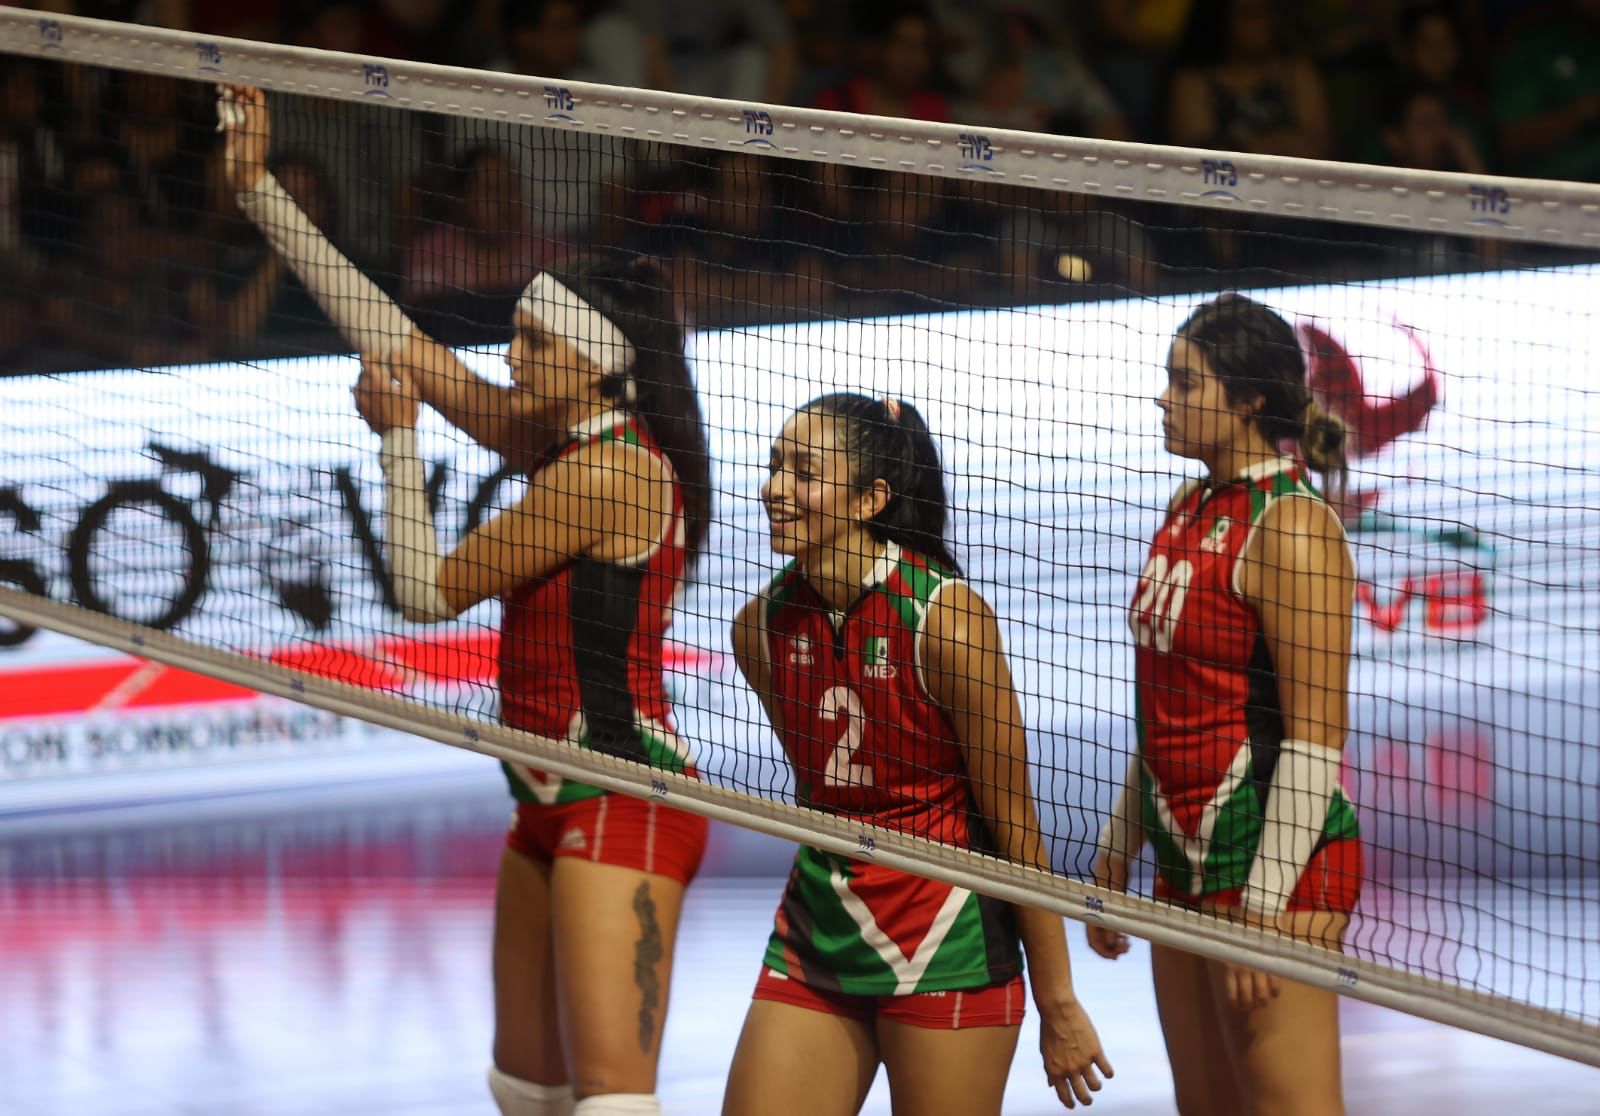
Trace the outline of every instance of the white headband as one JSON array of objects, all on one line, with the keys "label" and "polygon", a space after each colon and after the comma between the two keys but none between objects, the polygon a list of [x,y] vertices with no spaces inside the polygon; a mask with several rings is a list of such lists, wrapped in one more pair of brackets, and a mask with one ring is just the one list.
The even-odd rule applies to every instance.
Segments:
[{"label": "white headband", "polygon": [[518,310],[536,321],[545,332],[565,339],[579,353],[609,375],[621,374],[631,366],[636,356],[635,349],[617,325],[547,272],[540,272],[526,287],[518,303]]}]

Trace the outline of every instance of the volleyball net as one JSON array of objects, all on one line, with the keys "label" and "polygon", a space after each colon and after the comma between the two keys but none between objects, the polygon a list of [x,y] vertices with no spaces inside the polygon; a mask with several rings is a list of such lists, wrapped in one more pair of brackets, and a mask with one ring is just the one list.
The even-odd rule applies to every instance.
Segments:
[{"label": "volleyball net", "polygon": [[[727,102],[358,57],[3,9],[0,34],[10,100],[37,110],[3,206],[0,425],[0,662],[63,634],[212,679],[993,893],[1596,1064],[1600,1058],[1600,483],[1586,447],[1600,428],[1600,395],[1589,384],[1600,188],[1112,143]],[[486,379],[506,383],[505,348],[515,301],[536,270],[598,247],[652,255],[668,277],[710,434],[716,516],[706,551],[673,614],[667,678],[698,780],[508,729],[497,720],[498,604],[489,602],[444,625],[412,625],[396,610],[375,441],[349,403],[357,362],[301,285],[240,214],[224,180],[214,98],[219,81],[269,92],[273,172],[310,218],[414,320]],[[1096,839],[1135,748],[1129,600],[1167,500],[1197,466],[1164,453],[1157,409],[1172,331],[1197,304],[1226,288],[1257,296],[1295,325],[1317,399],[1350,428],[1351,476],[1335,497],[1359,571],[1345,781],[1360,815],[1369,882],[1343,953],[1333,953],[1154,902],[1145,878],[1125,897],[1088,886]],[[1049,874],[810,809],[726,642],[731,616],[778,571],[759,494],[772,441],[795,406],[832,390],[908,399],[928,417],[950,475],[954,547],[1000,618],[1025,717]],[[427,411],[418,430],[429,496],[445,547],[517,498],[522,474]],[[125,668],[104,701],[125,705],[156,676]],[[166,721],[154,743],[231,746]],[[9,759],[0,794],[24,788],[29,771]]]}]

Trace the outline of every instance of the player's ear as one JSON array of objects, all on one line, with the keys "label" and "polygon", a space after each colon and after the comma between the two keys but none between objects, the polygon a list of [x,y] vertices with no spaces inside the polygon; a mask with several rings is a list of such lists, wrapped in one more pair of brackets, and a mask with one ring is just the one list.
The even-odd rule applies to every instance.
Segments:
[{"label": "player's ear", "polygon": [[887,481],[881,478],[877,478],[863,490],[860,499],[861,517],[863,521],[870,521],[881,515],[892,499],[893,493]]}]

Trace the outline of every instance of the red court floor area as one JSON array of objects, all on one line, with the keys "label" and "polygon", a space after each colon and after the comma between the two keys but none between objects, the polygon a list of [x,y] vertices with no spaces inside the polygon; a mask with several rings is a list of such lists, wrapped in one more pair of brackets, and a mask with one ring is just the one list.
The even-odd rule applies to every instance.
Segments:
[{"label": "red court floor area", "polygon": [[[505,803],[476,790],[441,803],[422,793],[399,805],[312,799],[287,808],[179,808],[114,822],[64,817],[0,826],[0,1110],[6,1116],[468,1116],[495,1112],[483,1084],[490,1030],[488,959],[492,879]],[[1600,1113],[1600,1071],[1362,1004],[1345,1006],[1347,1096],[1352,1114],[1448,1113],[1452,1116],[1555,1116]],[[665,1110],[675,1116],[714,1113],[781,881],[769,876],[712,875],[695,884],[686,912],[660,1091]],[[1143,948],[1114,965],[1091,957],[1073,926],[1079,986],[1119,1072],[1094,1111],[1144,1116],[1174,1113]],[[1062,1111],[1042,1085],[1031,1025],[1020,1042],[1005,1111],[1023,1116]],[[866,1112],[889,1113],[881,1075]]]}]

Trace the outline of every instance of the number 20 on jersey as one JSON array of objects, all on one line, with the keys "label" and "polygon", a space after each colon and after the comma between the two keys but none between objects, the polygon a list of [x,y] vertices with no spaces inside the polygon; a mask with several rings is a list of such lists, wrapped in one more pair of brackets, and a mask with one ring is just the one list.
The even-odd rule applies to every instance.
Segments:
[{"label": "number 20 on jersey", "polygon": [[1154,554],[1141,573],[1138,593],[1129,623],[1137,646],[1165,653],[1171,650],[1174,635],[1194,573],[1194,566],[1186,559],[1171,564],[1165,554]]}]

